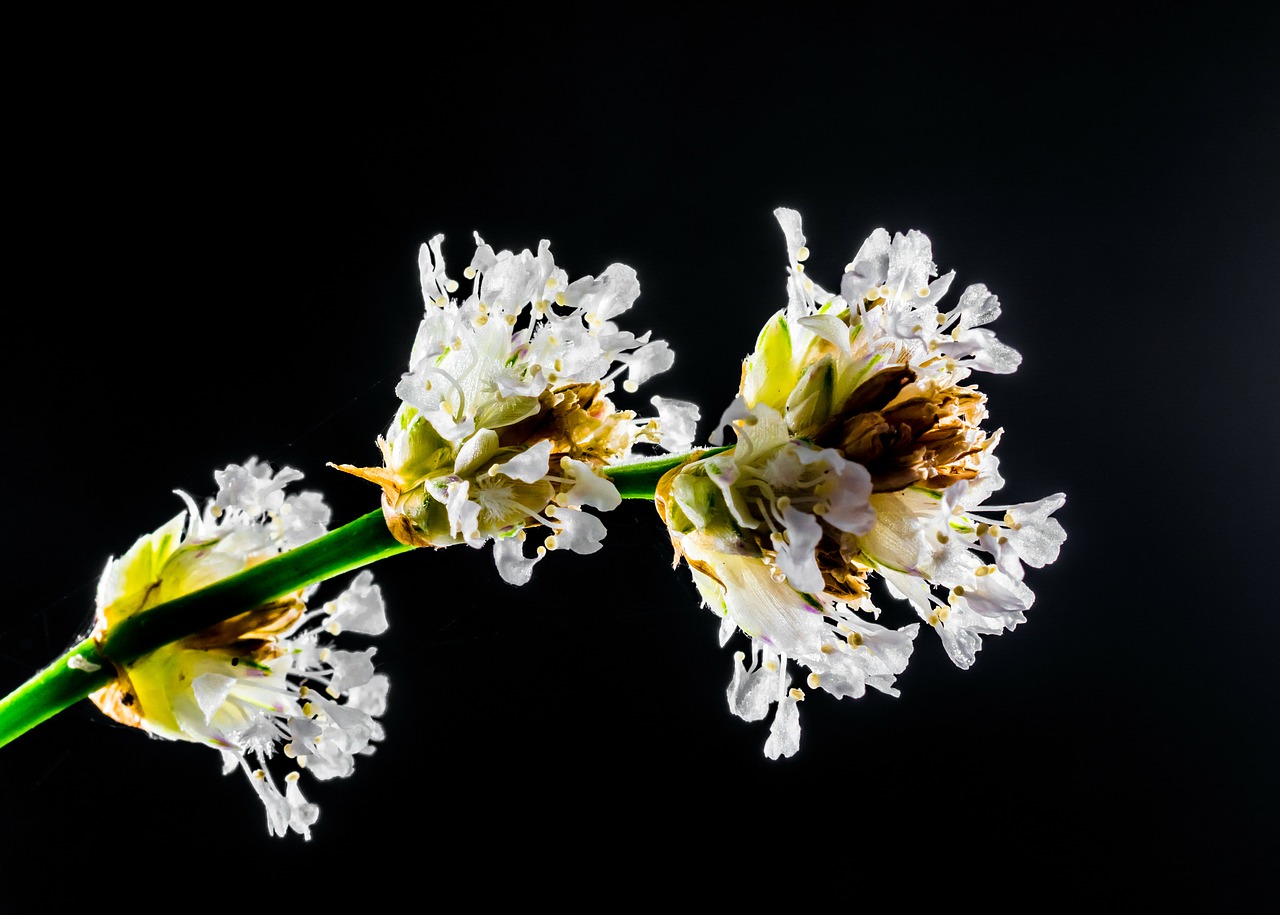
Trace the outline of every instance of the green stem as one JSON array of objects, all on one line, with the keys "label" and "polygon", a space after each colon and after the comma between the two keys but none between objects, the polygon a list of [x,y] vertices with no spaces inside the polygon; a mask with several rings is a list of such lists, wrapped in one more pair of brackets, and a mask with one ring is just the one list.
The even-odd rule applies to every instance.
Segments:
[{"label": "green stem", "polygon": [[653,500],[658,482],[665,473],[681,464],[725,451],[732,446],[725,446],[696,451],[686,454],[665,456],[651,460],[619,465],[606,468],[604,473],[615,485],[623,499],[640,499]]},{"label": "green stem", "polygon": [[[149,652],[300,589],[413,548],[397,542],[387,529],[382,510],[376,510],[315,540],[209,586],[127,618],[115,626],[100,646],[91,639],[83,640],[0,701],[0,747],[110,682],[115,677],[115,664],[124,665]],[[623,498],[653,500],[658,481],[665,473],[688,460],[725,450],[718,448],[608,468],[604,473],[614,482]]]}]

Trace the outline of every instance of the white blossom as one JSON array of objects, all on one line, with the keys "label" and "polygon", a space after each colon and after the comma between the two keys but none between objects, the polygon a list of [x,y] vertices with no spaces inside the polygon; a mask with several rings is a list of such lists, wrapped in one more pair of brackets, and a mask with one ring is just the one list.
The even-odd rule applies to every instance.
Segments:
[{"label": "white blossom", "polygon": [[[384,467],[339,467],[380,484],[389,528],[400,541],[417,546],[447,547],[462,542],[477,548],[493,541],[495,565],[506,582],[522,585],[547,551],[595,552],[604,534],[603,523],[583,510],[610,511],[622,500],[603,470],[630,459],[634,445],[645,442],[670,451],[689,447],[697,408],[679,401],[655,399],[658,417],[638,417],[633,411],[616,409],[609,399],[618,378],[629,392],[672,365],[674,357],[666,343],[621,329],[614,321],[631,309],[641,290],[633,269],[614,263],[598,276],[571,280],[552,258],[548,241],[541,242],[536,252],[496,252],[476,234],[476,251],[464,273],[472,288],[464,297],[446,271],[440,235],[421,248],[419,265],[426,310],[412,346],[408,369],[395,389],[402,403],[385,436],[379,440]],[[525,542],[537,527],[543,529],[532,555],[525,553]]]},{"label": "white blossom", "polygon": [[984,327],[1000,314],[999,300],[983,284],[969,286],[949,311],[940,305],[955,275],[938,276],[929,239],[917,230],[894,235],[877,228],[849,261],[836,295],[817,285],[803,268],[809,252],[798,212],[778,209],[788,255],[787,304],[766,323],[743,367],[741,388],[710,440],[720,445],[725,427],[735,432],[732,449],[682,466],[662,480],[657,498],[677,554],[687,560],[706,605],[723,616],[722,641],[739,630],[751,639],[750,661],[739,651],[728,695],[732,712],[756,721],[776,707],[765,754],[787,756],[798,748],[800,689],[791,686],[787,667],[793,662],[810,670],[805,685],[837,696],[861,696],[868,685],[894,696],[920,624],[891,628],[881,624],[867,584],[876,574],[938,634],[948,656],[961,668],[971,666],[985,636],[1001,634],[1024,622],[1035,596],[1023,582],[1023,565],[1042,566],[1056,559],[1066,533],[1051,515],[1066,501],[1062,493],[1029,503],[990,504],[1004,483],[994,451],[1001,433],[984,431],[985,398],[977,388],[960,384],[974,371],[1013,372],[1021,357]]},{"label": "white blossom", "polygon": [[[302,796],[297,770],[286,774],[282,791],[268,762],[277,752],[320,779],[350,775],[357,755],[369,753],[383,734],[376,717],[384,712],[388,678],[375,672],[373,646],[357,652],[333,647],[331,639],[342,631],[378,635],[388,628],[381,594],[369,571],[362,571],[341,594],[317,610],[308,610],[311,587],[158,649],[118,669],[118,677],[91,698],[109,716],[161,738],[205,744],[222,751],[224,773],[241,768],[267,809],[269,832],[278,836],[293,830],[308,838],[320,811]],[[95,636],[102,638],[124,619],[227,577],[324,533],[330,511],[317,493],[285,494],[285,486],[303,475],[287,467],[278,472],[252,459],[214,474],[220,489],[201,512],[186,493],[179,493],[189,508],[153,533],[140,538],[124,556],[110,561],[98,584]]]}]

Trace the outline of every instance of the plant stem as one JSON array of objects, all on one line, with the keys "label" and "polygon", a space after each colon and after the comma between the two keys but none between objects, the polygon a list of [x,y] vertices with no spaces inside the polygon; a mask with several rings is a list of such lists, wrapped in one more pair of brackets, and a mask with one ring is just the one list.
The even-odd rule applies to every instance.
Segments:
[{"label": "plant stem", "polygon": [[666,472],[684,463],[728,450],[729,446],[724,446],[664,457],[606,468],[604,473],[615,485],[624,499],[644,499],[652,502],[658,482]]},{"label": "plant stem", "polygon": [[[382,511],[378,509],[317,539],[214,584],[125,619],[115,626],[99,646],[91,637],[80,642],[0,701],[0,747],[110,682],[115,676],[115,664],[124,665],[158,648],[311,585],[412,549],[396,540],[388,531]],[[686,461],[726,449],[720,448],[616,466],[604,470],[624,498],[653,500],[657,483],[665,473]]]}]

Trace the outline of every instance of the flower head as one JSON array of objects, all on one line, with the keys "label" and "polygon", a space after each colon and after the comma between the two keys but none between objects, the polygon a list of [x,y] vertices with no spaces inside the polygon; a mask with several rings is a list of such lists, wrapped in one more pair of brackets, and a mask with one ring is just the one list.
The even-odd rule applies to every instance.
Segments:
[{"label": "flower head", "polygon": [[[476,234],[476,252],[463,274],[473,284],[466,298],[454,298],[460,285],[446,274],[440,235],[421,248],[419,264],[426,311],[410,353],[409,369],[396,388],[401,404],[380,446],[385,466],[339,468],[380,484],[389,529],[402,542],[417,546],[481,545],[492,540],[497,568],[507,582],[523,585],[538,560],[553,548],[588,554],[599,549],[606,530],[598,518],[583,509],[610,510],[621,502],[617,490],[599,471],[629,458],[633,445],[643,440],[672,451],[691,446],[696,409],[682,402],[653,398],[659,416],[647,418],[616,409],[608,398],[619,376],[628,392],[673,364],[668,344],[621,330],[613,321],[632,307],[640,291],[634,270],[621,264],[572,282],[554,262],[545,240],[534,253],[495,252]],[[524,550],[526,529],[541,526],[548,532],[531,557]]]},{"label": "flower head", "polygon": [[[222,751],[224,774],[240,767],[267,808],[269,831],[276,836],[295,830],[308,838],[319,811],[302,796],[296,769],[285,776],[283,792],[266,766],[276,749],[320,780],[351,774],[356,755],[370,753],[383,734],[377,718],[384,712],[388,678],[374,671],[372,647],[359,652],[332,647],[332,638],[345,631],[378,635],[388,627],[380,591],[366,570],[341,595],[317,609],[308,609],[311,588],[287,596],[118,666],[116,679],[90,697],[108,716],[162,738],[206,744]],[[139,539],[123,557],[110,559],[98,585],[94,636],[102,641],[118,623],[151,607],[198,590],[325,533],[330,511],[316,492],[285,495],[285,486],[303,475],[290,467],[277,472],[253,459],[215,473],[219,491],[201,512],[186,493],[187,509],[154,532]]]},{"label": "flower head", "polygon": [[973,663],[983,635],[996,635],[1021,623],[1035,596],[1023,582],[1023,563],[1039,567],[1055,560],[1066,533],[1051,515],[1066,499],[1061,493],[1032,503],[992,505],[991,495],[1003,485],[994,451],[1001,433],[984,431],[985,397],[976,387],[960,384],[974,371],[1012,372],[1021,358],[983,327],[999,314],[999,301],[982,285],[969,286],[949,311],[938,308],[955,275],[937,276],[925,235],[873,232],[848,265],[836,295],[813,283],[802,267],[808,251],[796,211],[778,209],[790,259],[787,306],[769,320],[744,364],[740,392],[721,420],[738,438],[733,449],[685,464],[668,474],[659,486],[658,503],[679,558],[686,559],[707,605],[723,617],[722,643],[738,628],[752,639],[752,661],[740,653],[729,692],[730,708],[748,721],[763,717],[778,703],[766,754],[790,755],[798,747],[800,689],[789,686],[788,660],[809,668],[807,684],[838,696],[861,696],[867,684],[895,696],[894,679],[906,666],[919,623],[891,629],[870,621],[880,615],[868,585],[878,572],[891,595],[909,601],[919,618],[937,631],[949,656],[961,668]]}]

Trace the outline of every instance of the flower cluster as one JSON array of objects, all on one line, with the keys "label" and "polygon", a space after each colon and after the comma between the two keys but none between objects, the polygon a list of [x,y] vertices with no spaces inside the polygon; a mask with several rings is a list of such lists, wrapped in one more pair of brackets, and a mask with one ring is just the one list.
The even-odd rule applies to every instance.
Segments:
[{"label": "flower cluster", "polygon": [[[388,628],[381,593],[368,571],[360,573],[340,596],[317,609],[308,609],[312,588],[289,595],[118,666],[116,679],[90,697],[110,717],[159,737],[211,745],[222,752],[224,774],[242,768],[267,809],[269,832],[281,836],[293,829],[308,838],[320,811],[301,794],[298,770],[285,775],[283,792],[265,764],[280,745],[285,756],[320,780],[350,775],[357,755],[370,753],[383,734],[377,719],[384,712],[389,679],[373,670],[374,648],[352,651],[331,647],[332,638],[345,631],[377,635]],[[326,533],[330,511],[316,492],[285,495],[285,487],[303,476],[289,467],[275,474],[269,466],[252,459],[214,474],[220,489],[202,512],[184,492],[187,509],[154,532],[139,539],[123,557],[110,559],[98,587],[94,637],[101,641],[123,620],[223,579]]]},{"label": "flower cluster", "polygon": [[[463,274],[473,285],[465,299],[453,297],[460,285],[446,274],[439,235],[421,248],[419,266],[426,311],[410,353],[409,369],[396,388],[401,404],[380,446],[384,467],[336,466],[381,485],[388,528],[403,544],[438,547],[493,542],[496,567],[506,582],[523,585],[547,550],[561,549],[586,554],[599,550],[606,528],[584,508],[609,511],[620,503],[619,492],[600,471],[630,458],[633,445],[642,440],[674,452],[689,448],[698,411],[692,404],[654,397],[655,418],[617,410],[609,400],[616,379],[624,375],[623,388],[629,392],[674,363],[668,344],[621,330],[613,320],[632,307],[640,291],[634,270],[621,264],[572,282],[555,264],[545,240],[534,253],[495,252],[476,234],[476,252]],[[526,530],[540,526],[548,532],[532,556],[525,553]]]},{"label": "flower cluster", "polygon": [[1051,514],[1065,502],[1062,493],[1029,504],[990,504],[1003,483],[993,451],[1000,435],[984,431],[985,395],[963,382],[972,371],[1013,372],[1021,358],[983,326],[999,315],[999,300],[982,285],[968,286],[950,311],[937,307],[955,275],[937,276],[928,238],[916,231],[891,237],[882,228],[871,235],[846,267],[838,295],[820,288],[803,270],[808,254],[798,213],[778,209],[789,253],[788,304],[766,324],[744,366],[739,394],[720,422],[738,436],[734,448],[687,463],[664,477],[656,498],[679,558],[686,559],[707,605],[723,617],[722,645],[738,628],[752,639],[752,660],[739,651],[728,695],[732,711],[748,720],[762,719],[778,704],[765,752],[773,759],[798,749],[800,689],[791,687],[788,660],[808,668],[807,685],[840,696],[862,696],[867,685],[896,696],[894,681],[909,660],[919,623],[891,629],[870,621],[880,615],[867,585],[875,572],[938,633],[950,658],[963,669],[973,664],[983,636],[998,634],[1021,623],[1034,595],[1023,582],[1023,565],[1042,566],[1055,560],[1066,533]]}]

